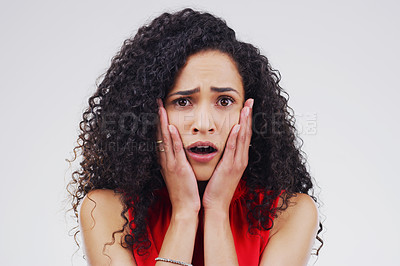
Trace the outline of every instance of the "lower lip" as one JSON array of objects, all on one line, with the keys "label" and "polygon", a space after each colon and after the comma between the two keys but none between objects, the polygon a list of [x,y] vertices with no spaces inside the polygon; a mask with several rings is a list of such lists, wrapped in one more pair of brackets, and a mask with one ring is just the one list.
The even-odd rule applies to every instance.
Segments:
[{"label": "lower lip", "polygon": [[212,153],[205,154],[201,154],[195,153],[189,150],[188,149],[188,153],[190,157],[196,161],[201,163],[205,163],[208,162],[214,158],[217,153],[216,151]]}]

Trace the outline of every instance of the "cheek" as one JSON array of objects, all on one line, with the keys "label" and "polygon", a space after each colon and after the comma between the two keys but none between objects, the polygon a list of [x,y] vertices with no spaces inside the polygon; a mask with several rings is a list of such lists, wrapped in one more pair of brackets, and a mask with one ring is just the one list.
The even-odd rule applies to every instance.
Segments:
[{"label": "cheek", "polygon": [[226,126],[228,126],[228,131],[230,131],[234,125],[239,123],[240,115],[240,110],[236,110],[238,111],[233,111],[228,114],[228,115],[223,118],[223,121]]},{"label": "cheek", "polygon": [[238,110],[233,114],[234,119],[232,120],[234,120],[234,124],[232,126],[235,124],[238,124],[240,119],[240,114],[241,110],[242,109]]},{"label": "cheek", "polygon": [[169,124],[174,125],[178,130],[181,135],[185,129],[185,118],[182,112],[171,111],[167,111],[168,120]]},{"label": "cheek", "polygon": [[229,112],[228,114],[222,115],[219,118],[218,116],[219,131],[220,131],[222,135],[222,139],[227,139],[233,126],[239,123],[239,118],[240,112],[238,111],[234,111],[236,112]]}]

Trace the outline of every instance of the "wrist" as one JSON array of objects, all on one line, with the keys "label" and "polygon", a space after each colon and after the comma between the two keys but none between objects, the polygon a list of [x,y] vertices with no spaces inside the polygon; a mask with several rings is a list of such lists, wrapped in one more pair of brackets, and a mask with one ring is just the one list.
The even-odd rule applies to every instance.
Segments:
[{"label": "wrist", "polygon": [[171,220],[177,221],[190,222],[194,221],[198,221],[199,217],[198,218],[199,211],[191,209],[184,209],[174,210],[173,208],[171,216]]},{"label": "wrist", "polygon": [[224,207],[220,206],[222,207],[205,208],[204,211],[204,215],[210,217],[214,217],[217,219],[229,219],[229,207]]},{"label": "wrist", "polygon": [[223,200],[218,200],[206,198],[203,198],[202,202],[203,204],[204,212],[208,211],[209,212],[229,212],[231,201]]},{"label": "wrist", "polygon": [[183,200],[178,200],[172,201],[171,199],[172,211],[174,213],[179,214],[184,213],[182,214],[198,215],[199,212],[201,208],[201,202],[199,201],[191,202],[193,201]]}]

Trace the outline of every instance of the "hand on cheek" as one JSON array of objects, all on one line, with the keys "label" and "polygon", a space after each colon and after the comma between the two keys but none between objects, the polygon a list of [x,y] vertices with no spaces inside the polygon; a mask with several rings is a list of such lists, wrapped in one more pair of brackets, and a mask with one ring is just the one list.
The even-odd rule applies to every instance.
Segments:
[{"label": "hand on cheek", "polygon": [[179,132],[175,126],[169,124],[166,111],[162,104],[162,101],[158,101],[159,107],[159,115],[160,123],[157,132],[157,140],[162,140],[162,143],[159,142],[157,154],[159,162],[161,166],[161,172],[167,187],[174,213],[182,214],[186,215],[199,212],[201,204],[195,175],[191,166],[186,157],[184,149]]},{"label": "hand on cheek", "polygon": [[217,166],[205,190],[202,201],[205,209],[216,209],[220,211],[229,211],[229,206],[237,186],[247,166],[249,149],[252,133],[252,108],[254,100],[249,98],[245,103],[241,111],[239,124],[234,126],[229,134],[225,149],[224,154]]}]

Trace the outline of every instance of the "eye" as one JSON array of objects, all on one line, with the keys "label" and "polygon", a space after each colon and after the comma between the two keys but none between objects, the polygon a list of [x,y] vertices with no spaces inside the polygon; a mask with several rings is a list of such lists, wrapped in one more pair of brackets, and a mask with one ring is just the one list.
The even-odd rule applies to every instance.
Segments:
[{"label": "eye", "polygon": [[[219,102],[220,102],[222,106],[226,107],[229,106],[235,102],[235,101],[232,97],[226,96],[222,96],[224,97],[219,98]],[[229,100],[232,103],[230,104],[229,105]]]},{"label": "eye", "polygon": [[[172,101],[173,104],[179,107],[184,107],[189,106],[190,102],[190,99],[186,97],[180,97],[182,98],[178,98]],[[227,107],[234,103],[236,101],[231,97],[227,96],[223,96],[219,98],[218,101],[222,107]]]},{"label": "eye", "polygon": [[178,98],[172,101],[172,102],[174,105],[178,105],[179,107],[183,107],[187,106],[186,102],[187,103],[189,102],[188,98],[180,97],[182,98]]}]

